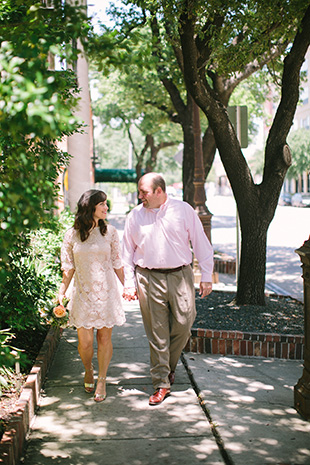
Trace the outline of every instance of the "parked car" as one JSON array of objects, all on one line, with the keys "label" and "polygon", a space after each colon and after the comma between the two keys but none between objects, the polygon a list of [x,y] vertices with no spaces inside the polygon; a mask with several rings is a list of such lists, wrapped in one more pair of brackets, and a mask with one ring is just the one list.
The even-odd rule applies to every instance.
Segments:
[{"label": "parked car", "polygon": [[308,193],[297,193],[293,195],[291,200],[292,206],[301,207],[310,207],[310,192]]},{"label": "parked car", "polygon": [[291,200],[291,195],[292,194],[283,192],[280,194],[279,201],[279,205],[286,206],[290,206],[292,205]]}]

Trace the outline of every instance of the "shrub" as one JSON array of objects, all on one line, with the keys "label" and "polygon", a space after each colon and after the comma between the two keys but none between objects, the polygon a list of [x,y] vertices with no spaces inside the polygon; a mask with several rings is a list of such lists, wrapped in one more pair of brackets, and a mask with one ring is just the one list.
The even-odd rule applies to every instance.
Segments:
[{"label": "shrub", "polygon": [[0,329],[9,328],[14,332],[32,328],[37,330],[46,323],[40,311],[42,307],[53,305],[53,301],[61,279],[60,260],[60,249],[64,232],[72,223],[72,214],[66,212],[59,217],[51,219],[47,226],[19,240],[19,244],[11,251],[8,265],[6,281],[0,288],[0,302],[1,322]]}]

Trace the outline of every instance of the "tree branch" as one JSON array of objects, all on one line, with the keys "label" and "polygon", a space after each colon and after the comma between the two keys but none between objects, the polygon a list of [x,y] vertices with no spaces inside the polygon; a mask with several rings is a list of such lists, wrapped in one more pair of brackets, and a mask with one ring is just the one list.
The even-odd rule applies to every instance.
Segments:
[{"label": "tree branch", "polygon": [[284,66],[282,80],[282,93],[280,102],[267,140],[266,149],[266,160],[265,169],[268,170],[269,162],[269,153],[272,153],[275,147],[279,146],[283,147],[286,142],[286,138],[292,125],[299,97],[300,71],[302,65],[304,61],[305,55],[310,44],[310,5],[306,11],[302,20],[300,28],[296,35],[291,49],[284,61]]},{"label": "tree branch", "polygon": [[[167,91],[178,114],[180,115],[187,109],[184,103],[180,93],[177,87],[174,83],[172,79],[166,77],[166,73],[162,70],[164,69],[160,64],[156,66],[159,78]],[[152,35],[156,45],[153,49],[153,55],[158,59],[158,63],[166,63],[161,53],[161,48],[160,30],[155,12],[152,16],[151,25]]]}]

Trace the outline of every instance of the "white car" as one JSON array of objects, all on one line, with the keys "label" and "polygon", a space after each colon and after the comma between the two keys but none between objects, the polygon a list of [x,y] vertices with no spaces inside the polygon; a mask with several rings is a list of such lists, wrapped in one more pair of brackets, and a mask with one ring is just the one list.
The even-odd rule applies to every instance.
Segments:
[{"label": "white car", "polygon": [[297,193],[293,195],[291,200],[292,206],[301,207],[310,207],[310,192],[308,193]]}]

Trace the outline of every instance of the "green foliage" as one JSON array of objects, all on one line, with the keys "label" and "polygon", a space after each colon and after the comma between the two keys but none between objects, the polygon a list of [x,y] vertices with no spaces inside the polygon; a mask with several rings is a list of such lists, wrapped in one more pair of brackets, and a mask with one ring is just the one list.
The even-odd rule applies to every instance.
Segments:
[{"label": "green foliage", "polygon": [[36,273],[35,267],[30,254],[29,241],[21,239],[11,252],[8,266],[9,268],[6,279],[1,287],[0,296],[0,301],[1,323],[2,328],[9,327],[13,332],[33,328],[39,328],[43,321],[40,316],[40,308],[53,297],[54,285]]},{"label": "green foliage", "polygon": [[[93,103],[93,110],[95,115],[99,117],[103,129],[97,141],[97,152],[102,160],[101,165],[105,167],[121,167],[128,166],[128,156],[131,144],[133,147],[133,166],[140,161],[144,153],[144,169],[151,158],[151,148],[149,145],[146,153],[144,152],[149,135],[153,138],[155,146],[163,145],[156,159],[156,169],[160,169],[159,158],[167,158],[166,164],[177,167],[172,157],[177,149],[177,145],[182,139],[180,128],[170,122],[166,114],[157,108],[154,94],[158,91],[159,81],[154,85],[150,81],[142,79],[136,68],[131,66],[132,74],[124,74],[120,71],[114,71],[107,77],[93,73],[92,87],[96,90],[97,97]],[[166,147],[164,155],[162,151],[167,143],[172,146],[169,151]],[[153,92],[153,100],[150,99],[151,92]],[[107,139],[114,142],[107,144]],[[171,102],[165,102],[171,106]]]},{"label": "green foliage", "polygon": [[30,251],[32,263],[33,263],[37,274],[45,279],[54,286],[52,287],[57,289],[61,281],[62,276],[60,260],[60,253],[63,240],[64,234],[73,224],[74,220],[74,215],[68,210],[66,210],[61,213],[59,217],[53,217],[46,223],[45,227],[42,227],[35,231],[31,235],[31,247]]},{"label": "green foliage", "polygon": [[46,226],[24,237],[20,237],[19,241],[9,254],[10,259],[7,265],[6,280],[0,288],[1,329],[9,327],[14,332],[32,328],[36,330],[47,322],[41,310],[47,306],[52,307],[54,303],[54,299],[61,280],[60,259],[60,250],[65,230],[72,226],[73,218],[71,213],[65,212],[58,218],[51,219]]},{"label": "green foliage", "polygon": [[[247,2],[239,1],[198,0],[194,2],[167,0],[140,0],[117,3],[109,9],[115,23],[114,31],[102,26],[102,34],[94,37],[89,46],[89,50],[100,72],[106,75],[112,70],[102,97],[95,102],[94,111],[105,125],[110,118],[118,129],[126,122],[139,121],[140,127],[147,131],[160,117],[158,112],[162,112],[172,121],[180,123],[180,102],[186,105],[186,90],[183,77],[182,54],[179,33],[182,26],[182,16],[187,8],[194,19],[198,48],[201,52],[199,60],[200,73],[204,73],[208,84],[218,95],[225,105],[244,104],[248,105],[249,129],[252,136],[256,134],[255,118],[263,116],[266,121],[270,115],[264,114],[264,105],[272,82],[278,85],[283,56],[290,41],[294,37],[298,23],[307,6],[300,0],[294,0],[288,4],[285,0],[273,4],[264,0]],[[168,87],[178,89],[172,102],[167,93]],[[204,115],[200,125],[205,128]],[[98,85],[102,87],[102,78]],[[234,90],[231,99],[229,94]],[[175,107],[176,100],[179,106]]]},{"label": "green foliage", "polygon": [[89,26],[82,8],[55,0],[52,8],[45,8],[41,2],[9,0],[0,5],[0,165],[1,182],[0,189],[0,283],[7,283],[7,273],[13,266],[11,252],[19,241],[21,235],[37,228],[49,216],[58,190],[56,180],[60,169],[67,164],[69,156],[58,149],[57,144],[64,136],[80,130],[81,124],[74,116],[74,110],[78,100],[78,93],[75,74],[71,71],[55,71],[49,67],[50,59],[56,55],[61,59],[65,59],[67,68],[74,63],[80,51],[73,45],[79,38],[86,36]]},{"label": "green foliage", "polygon": [[288,138],[288,142],[292,153],[292,164],[288,171],[287,176],[290,179],[296,178],[304,172],[310,172],[310,129],[306,129],[304,128],[291,132]]},{"label": "green foliage", "polygon": [[266,125],[270,126],[270,119],[272,115],[266,112],[266,96],[272,95],[274,99],[279,99],[279,89],[273,85],[271,76],[268,72],[266,66],[264,69],[256,73],[240,83],[235,89],[229,101],[229,106],[238,105],[245,105],[248,107],[249,131],[250,139],[257,134],[257,118],[264,121]]},{"label": "green foliage", "polygon": [[253,174],[254,175],[258,175],[263,176],[264,164],[264,151],[262,150],[256,150],[252,156],[249,160],[249,165]]},{"label": "green foliage", "polygon": [[[10,330],[6,329],[2,329],[0,332],[0,367],[9,367],[14,366],[17,358],[20,358],[21,351],[11,345],[10,341],[14,338],[14,334]],[[5,378],[1,374],[0,370],[0,396],[1,394],[1,385],[7,388],[8,384]],[[4,370],[3,375],[6,374]]]},{"label": "green foliage", "polygon": [[[213,0],[177,1],[173,0],[143,1],[131,2],[139,5],[140,7],[151,8],[155,9],[165,17],[165,21],[169,23],[169,31],[176,41],[179,33],[178,25],[182,24],[182,16],[186,9],[190,10],[191,18],[195,19],[195,32],[203,58],[205,58],[203,50],[204,45],[208,45],[208,53],[207,58],[210,65],[210,72],[213,68],[219,75],[227,77],[244,70],[246,64],[253,61],[281,43],[288,44],[294,37],[300,21],[308,5],[304,0],[282,0],[275,3],[268,0],[253,0],[249,1],[237,0],[227,0],[223,1]],[[272,69],[276,69],[278,60],[272,59]]]}]

